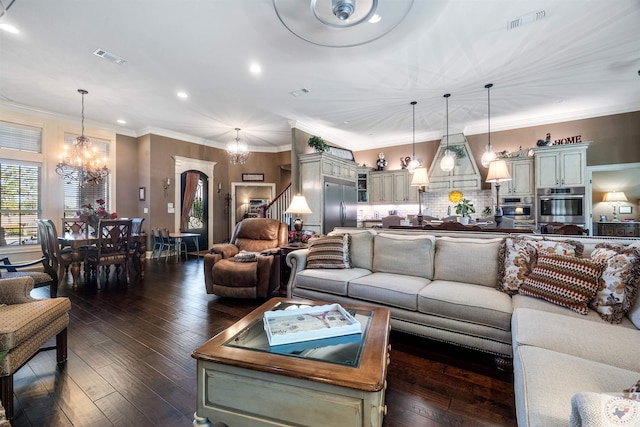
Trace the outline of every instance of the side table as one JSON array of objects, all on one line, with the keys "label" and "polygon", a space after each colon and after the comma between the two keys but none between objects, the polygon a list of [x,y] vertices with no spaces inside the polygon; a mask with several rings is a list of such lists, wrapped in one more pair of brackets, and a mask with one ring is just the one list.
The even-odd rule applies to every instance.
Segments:
[{"label": "side table", "polygon": [[307,249],[309,245],[303,245],[299,246],[286,246],[280,247],[280,276],[281,280],[280,283],[279,294],[286,297],[287,291],[287,286],[290,275],[290,269],[286,263],[286,258],[289,253],[298,250],[303,249]]}]

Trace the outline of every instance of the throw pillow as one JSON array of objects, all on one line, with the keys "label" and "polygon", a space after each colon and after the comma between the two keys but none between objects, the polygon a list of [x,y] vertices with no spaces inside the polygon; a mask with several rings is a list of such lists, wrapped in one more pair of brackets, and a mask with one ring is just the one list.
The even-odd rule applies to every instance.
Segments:
[{"label": "throw pillow", "polygon": [[333,235],[313,238],[309,240],[309,249],[307,257],[306,268],[311,269],[346,269],[350,268],[349,250],[350,236],[348,233],[343,235]]},{"label": "throw pillow", "polygon": [[510,295],[517,294],[519,288],[524,282],[535,266],[537,260],[540,255],[560,255],[581,257],[583,249],[582,243],[571,240],[565,240],[561,241],[555,240],[538,239],[527,237],[508,237],[503,240],[498,255],[498,289]]},{"label": "throw pillow", "polygon": [[603,243],[597,245],[591,255],[591,259],[606,264],[596,295],[589,303],[589,307],[596,311],[603,319],[611,323],[620,323],[627,312],[633,304],[640,278],[640,250],[635,248],[626,248],[621,245]]},{"label": "throw pillow", "polygon": [[245,251],[243,250],[234,256],[234,261],[237,262],[253,262],[257,261],[257,257],[258,253],[257,252],[253,252]]},{"label": "throw pillow", "polygon": [[636,426],[640,425],[640,402],[627,399],[618,393],[608,393],[582,392],[574,395],[571,399],[571,404],[570,427],[593,427]]},{"label": "throw pillow", "polygon": [[631,387],[630,388],[623,391],[625,398],[633,400],[640,402],[640,379],[636,384]]},{"label": "throw pillow", "polygon": [[573,256],[554,255],[538,257],[537,263],[533,270],[527,277],[518,290],[521,295],[536,297],[570,309],[584,315],[588,313],[588,303],[595,294],[604,265],[586,258],[578,258]]},{"label": "throw pillow", "polygon": [[34,280],[30,277],[26,276],[24,277],[10,278],[2,279],[2,283],[0,283],[0,304],[5,304],[9,305],[27,303],[35,300],[29,295],[34,286]]}]

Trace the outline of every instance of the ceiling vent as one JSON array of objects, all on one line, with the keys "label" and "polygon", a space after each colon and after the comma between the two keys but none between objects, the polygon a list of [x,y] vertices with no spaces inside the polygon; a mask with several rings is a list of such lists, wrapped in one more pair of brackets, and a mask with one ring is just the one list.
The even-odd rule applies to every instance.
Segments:
[{"label": "ceiling vent", "polygon": [[546,10],[541,10],[536,12],[532,12],[512,20],[508,21],[507,29],[512,30],[520,27],[527,24],[539,21],[546,17]]},{"label": "ceiling vent", "polygon": [[113,54],[101,49],[97,49],[97,50],[93,52],[93,54],[109,61],[120,65],[124,64],[128,61],[127,60],[123,58]]}]

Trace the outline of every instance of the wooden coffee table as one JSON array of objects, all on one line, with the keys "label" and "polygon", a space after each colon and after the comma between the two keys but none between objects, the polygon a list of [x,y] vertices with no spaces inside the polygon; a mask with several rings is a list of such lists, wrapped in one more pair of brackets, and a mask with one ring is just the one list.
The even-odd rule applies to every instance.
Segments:
[{"label": "wooden coffee table", "polygon": [[273,298],[233,325],[194,351],[192,355],[197,361],[197,410],[194,416],[194,425],[209,426],[213,423],[220,422],[234,427],[247,426],[303,425],[308,426],[381,426],[386,409],[384,398],[389,351],[390,313],[384,308],[345,306],[363,326],[363,333],[358,339],[344,344],[317,346],[317,341],[311,345],[270,347],[263,326],[264,311],[283,309],[291,305],[320,305],[328,303],[313,301]]}]

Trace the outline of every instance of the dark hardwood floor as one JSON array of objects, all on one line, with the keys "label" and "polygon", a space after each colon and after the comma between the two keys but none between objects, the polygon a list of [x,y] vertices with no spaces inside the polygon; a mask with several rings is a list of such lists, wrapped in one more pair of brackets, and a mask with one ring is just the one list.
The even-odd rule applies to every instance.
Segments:
[{"label": "dark hardwood floor", "polygon": [[[14,382],[15,408],[14,426],[191,426],[196,400],[196,361],[190,357],[192,351],[259,305],[261,301],[219,299],[205,293],[201,259],[192,258],[180,264],[148,261],[144,281],[133,280],[127,288],[113,286],[98,291],[84,288],[83,283],[75,293],[69,283],[61,285],[60,294],[70,297],[72,306],[68,338],[69,355],[67,364],[57,367],[54,351],[41,352],[16,373]],[[512,375],[493,368],[491,356],[403,334],[392,332],[392,348],[386,397],[388,411],[384,426],[516,426]],[[35,297],[48,297],[48,288],[33,290]]]}]

